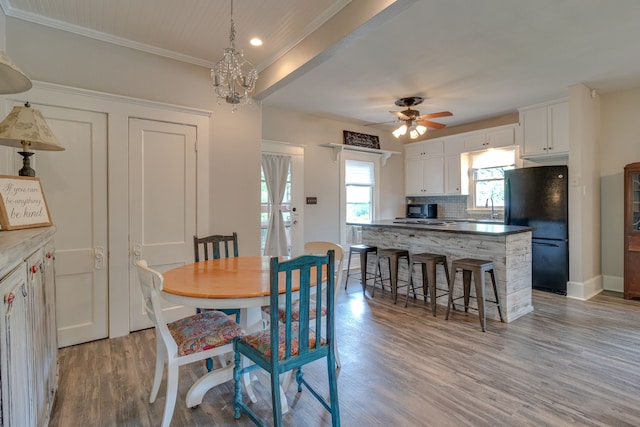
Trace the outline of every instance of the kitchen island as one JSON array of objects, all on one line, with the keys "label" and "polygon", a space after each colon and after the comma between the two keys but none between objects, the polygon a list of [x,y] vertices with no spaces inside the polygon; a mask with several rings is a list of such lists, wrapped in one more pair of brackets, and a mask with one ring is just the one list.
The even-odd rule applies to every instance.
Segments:
[{"label": "kitchen island", "polygon": [[[505,225],[500,223],[459,221],[397,219],[399,220],[381,220],[368,223],[350,223],[349,225],[362,227],[362,243],[383,248],[393,248],[406,249],[411,253],[431,252],[447,256],[449,267],[454,259],[467,258],[475,258],[493,261],[504,321],[510,322],[532,311],[531,294],[532,290],[531,279],[531,238],[534,228],[530,227]],[[454,288],[454,297],[462,295],[462,274],[458,274]],[[399,280],[407,280],[407,265],[401,262],[398,276]],[[446,281],[443,270],[440,266],[437,270],[437,281],[440,288]],[[417,266],[412,277],[417,287],[423,286]],[[487,318],[500,319],[496,310],[488,309]],[[446,308],[448,296],[441,296],[436,303]],[[375,264],[367,267],[373,272]],[[443,316],[445,310],[438,310]],[[476,303],[472,298],[471,307]]]}]

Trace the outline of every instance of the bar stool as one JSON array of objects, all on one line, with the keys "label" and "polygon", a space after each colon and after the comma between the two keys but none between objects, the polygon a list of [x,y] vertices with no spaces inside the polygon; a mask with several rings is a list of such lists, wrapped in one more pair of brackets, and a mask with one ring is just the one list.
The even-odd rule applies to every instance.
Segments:
[{"label": "bar stool", "polygon": [[[384,280],[389,280],[394,304],[396,303],[398,291],[398,280],[399,260],[406,257],[408,270],[407,289],[412,280],[411,277],[411,265],[408,250],[389,248],[385,249],[378,249],[378,262],[377,264],[381,282],[384,290]],[[383,280],[381,271],[380,262],[386,259],[389,267],[389,278]],[[372,293],[372,297],[373,297],[375,290],[375,281]]]},{"label": "bar stool", "polygon": [[374,280],[374,289],[375,287],[375,279],[379,277],[377,271],[374,273],[368,273],[367,268],[368,256],[370,253],[377,254],[378,248],[375,246],[361,244],[350,246],[348,263],[347,266],[347,274],[345,284],[345,290],[347,289],[348,281],[350,276],[359,274],[357,273],[351,273],[350,266],[352,255],[355,253],[359,254],[360,260],[360,266],[361,272],[359,273],[361,280],[362,288],[364,293],[366,289],[366,280],[373,278]]},{"label": "bar stool", "polygon": [[[479,259],[464,258],[452,261],[452,267],[453,273],[451,277],[449,287],[450,291],[445,320],[448,320],[451,306],[455,309],[454,301],[464,297],[465,312],[468,312],[469,304],[471,279],[473,274],[479,318],[483,333],[485,332],[486,326],[485,281],[485,273],[489,273],[491,278],[495,297],[495,301],[488,301],[497,307],[501,322],[504,322],[502,315],[496,283],[493,262]],[[464,295],[461,297],[453,298],[453,290],[458,269],[461,269],[463,273],[463,279]]]},{"label": "bar stool", "polygon": [[[411,274],[413,271],[413,267],[416,263],[421,265],[423,289],[422,295],[426,302],[427,290],[429,293],[433,316],[436,316],[437,298],[446,295],[450,293],[449,285],[450,279],[446,256],[444,255],[429,253],[410,254]],[[436,272],[437,265],[442,265],[445,273],[447,286],[445,290],[437,287]],[[411,289],[416,297],[415,287],[413,281],[411,281]],[[409,291],[407,291],[405,303],[406,308],[409,297]],[[436,292],[441,291],[439,295]]]}]

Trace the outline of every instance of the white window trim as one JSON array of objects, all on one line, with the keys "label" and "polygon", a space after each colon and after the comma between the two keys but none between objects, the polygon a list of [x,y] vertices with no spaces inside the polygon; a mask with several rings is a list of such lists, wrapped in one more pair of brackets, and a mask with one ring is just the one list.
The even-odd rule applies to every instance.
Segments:
[{"label": "white window trim", "polygon": [[375,182],[373,192],[373,220],[379,219],[380,181],[380,172],[381,164],[379,155],[365,152],[347,151],[346,150],[339,153],[340,169],[340,237],[341,244],[346,245],[348,241],[346,219],[346,195],[345,172],[345,160],[357,160],[371,162],[374,164],[374,178]]},{"label": "white window trim", "polygon": [[[473,165],[473,154],[477,155],[482,152],[473,152],[469,154],[469,166],[467,171],[468,179],[467,213],[480,214],[490,213],[492,209],[491,207],[476,207],[474,203],[475,201],[475,182],[472,165]],[[506,148],[498,148],[501,150],[514,150],[514,160],[515,168],[523,167],[519,156],[519,151],[517,147],[510,147]],[[502,215],[504,211],[504,207],[495,207],[494,211]]]}]

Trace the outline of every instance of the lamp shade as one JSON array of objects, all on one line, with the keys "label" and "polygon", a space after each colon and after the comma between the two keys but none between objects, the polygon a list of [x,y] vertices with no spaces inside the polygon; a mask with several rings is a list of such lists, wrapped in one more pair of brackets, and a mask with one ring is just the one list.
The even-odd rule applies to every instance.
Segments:
[{"label": "lamp shade", "polygon": [[9,57],[4,50],[0,50],[0,94],[11,94],[23,92],[28,90],[32,87],[32,83],[28,77],[17,67]]},{"label": "lamp shade", "polygon": [[16,147],[25,149],[30,148],[36,150],[61,151],[65,149],[57,139],[49,128],[41,112],[30,107],[28,103],[24,106],[15,106],[5,119],[0,124],[0,145]]}]

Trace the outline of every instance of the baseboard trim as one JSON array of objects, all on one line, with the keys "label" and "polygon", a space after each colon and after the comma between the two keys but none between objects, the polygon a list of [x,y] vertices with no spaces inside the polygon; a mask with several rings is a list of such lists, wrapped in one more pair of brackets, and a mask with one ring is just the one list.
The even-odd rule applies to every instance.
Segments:
[{"label": "baseboard trim", "polygon": [[568,298],[576,299],[584,301],[588,300],[596,295],[600,293],[604,290],[602,284],[602,276],[598,275],[584,282],[578,282],[570,281],[568,282],[567,297]]}]

